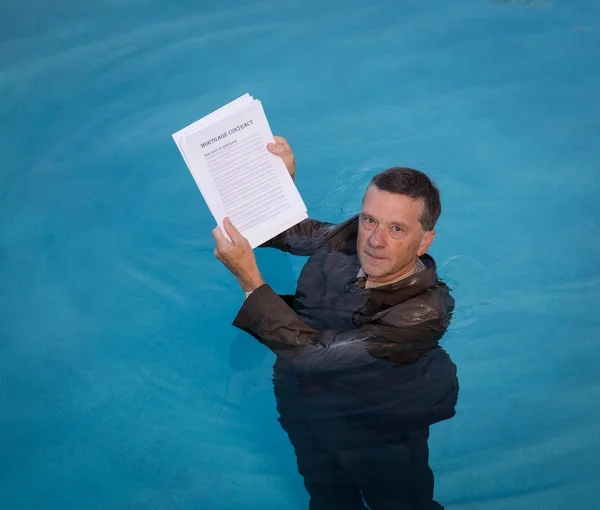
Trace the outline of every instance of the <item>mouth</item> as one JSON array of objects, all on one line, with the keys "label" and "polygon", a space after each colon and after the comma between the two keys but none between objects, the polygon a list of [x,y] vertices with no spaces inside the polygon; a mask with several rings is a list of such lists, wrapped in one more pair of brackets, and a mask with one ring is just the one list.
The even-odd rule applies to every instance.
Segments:
[{"label": "mouth", "polygon": [[386,260],[382,257],[378,257],[371,254],[365,251],[364,253],[372,260],[376,262]]}]

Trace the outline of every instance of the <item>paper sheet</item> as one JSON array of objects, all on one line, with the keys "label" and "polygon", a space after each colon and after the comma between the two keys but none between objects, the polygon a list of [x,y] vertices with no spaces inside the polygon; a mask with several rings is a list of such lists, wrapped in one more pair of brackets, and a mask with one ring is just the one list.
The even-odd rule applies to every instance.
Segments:
[{"label": "paper sheet", "polygon": [[172,135],[218,225],[222,226],[223,219],[228,216],[236,227],[248,240],[253,248],[261,244],[307,217],[306,207],[281,159],[271,154],[265,146],[274,140],[261,103],[246,94]]}]

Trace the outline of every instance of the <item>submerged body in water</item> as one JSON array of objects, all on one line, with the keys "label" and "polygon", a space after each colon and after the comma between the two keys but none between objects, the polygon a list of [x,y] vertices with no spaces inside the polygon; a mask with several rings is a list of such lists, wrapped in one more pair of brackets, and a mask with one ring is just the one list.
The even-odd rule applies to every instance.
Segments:
[{"label": "submerged body in water", "polygon": [[322,372],[318,374],[276,370],[274,383],[280,422],[295,450],[298,468],[310,497],[310,510],[365,510],[363,499],[372,510],[418,510],[443,509],[441,505],[434,501],[434,477],[430,467],[428,442],[430,425],[454,416],[458,392],[457,369],[443,348],[435,348],[414,361],[403,364],[380,360],[365,366],[341,371]]}]

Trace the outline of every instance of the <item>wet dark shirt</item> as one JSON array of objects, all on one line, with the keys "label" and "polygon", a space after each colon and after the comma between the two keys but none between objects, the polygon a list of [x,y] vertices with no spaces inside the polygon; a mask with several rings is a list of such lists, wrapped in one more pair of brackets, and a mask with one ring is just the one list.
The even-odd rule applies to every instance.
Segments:
[{"label": "wet dark shirt", "polygon": [[438,343],[448,326],[454,303],[447,286],[437,279],[435,261],[428,254],[420,258],[425,268],[391,285],[367,289],[356,279],[361,266],[357,253],[357,221],[356,217],[337,225],[306,220],[264,244],[293,254],[310,256],[299,277],[295,296],[278,296],[267,284],[258,288],[245,300],[233,324],[251,334],[277,354],[273,377],[279,420],[294,447],[300,472],[311,499],[310,509],[364,509],[363,498],[372,509],[400,508],[426,510],[444,508],[433,500],[433,477],[429,468],[427,440],[430,425],[454,416],[458,393],[456,366]]},{"label": "wet dark shirt", "polygon": [[356,277],[361,266],[357,254],[358,217],[354,217],[337,225],[307,219],[262,245],[309,258],[299,278],[295,296],[280,296],[266,283],[254,291],[243,304],[233,323],[237,327],[249,333],[276,353],[280,359],[289,361],[288,368],[302,372],[342,370],[382,360],[404,363],[416,360],[422,354],[436,347],[447,328],[454,303],[447,286],[438,279],[434,260],[428,254],[420,257],[425,269],[393,284],[370,289],[360,288]]}]

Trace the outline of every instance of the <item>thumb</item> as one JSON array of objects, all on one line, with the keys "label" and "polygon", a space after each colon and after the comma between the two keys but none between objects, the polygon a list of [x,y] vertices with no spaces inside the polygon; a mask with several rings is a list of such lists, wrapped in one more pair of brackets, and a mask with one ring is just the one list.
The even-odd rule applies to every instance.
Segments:
[{"label": "thumb", "polygon": [[229,217],[225,217],[223,223],[226,232],[232,240],[234,244],[238,244],[245,239],[235,227],[230,220]]},{"label": "thumb", "polygon": [[277,144],[287,149],[291,148],[290,147],[289,144],[285,138],[284,137],[275,135],[276,136],[273,136],[274,139]]},{"label": "thumb", "polygon": [[230,244],[230,243],[227,239],[223,233],[223,232],[219,226],[217,226],[212,232],[213,237],[215,241],[217,248],[219,248],[223,246],[223,245]]},{"label": "thumb", "polygon": [[278,144],[270,143],[267,145],[267,149],[273,154],[280,156],[285,150],[285,148]]}]

